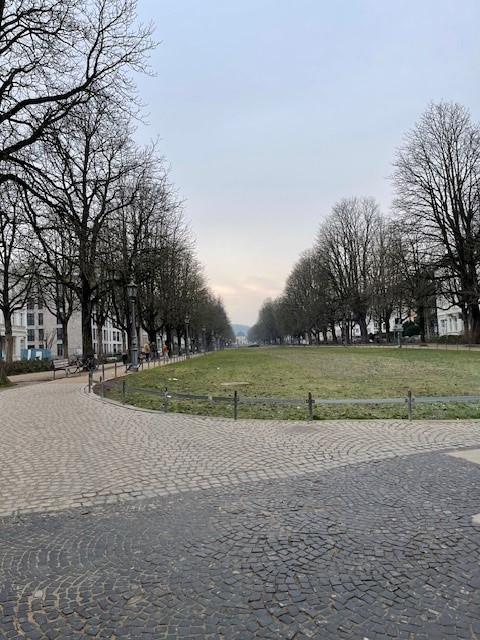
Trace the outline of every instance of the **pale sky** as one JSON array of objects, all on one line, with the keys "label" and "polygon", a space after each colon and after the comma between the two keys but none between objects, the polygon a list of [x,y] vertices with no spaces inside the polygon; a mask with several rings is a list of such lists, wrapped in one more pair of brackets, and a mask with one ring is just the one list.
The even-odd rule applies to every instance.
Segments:
[{"label": "pale sky", "polygon": [[469,108],[474,121],[480,121],[480,0],[190,0],[138,0],[139,19],[156,23],[156,39],[161,42],[149,59],[156,78],[144,77],[139,80],[140,96],[147,106],[149,126],[140,128],[136,137],[142,142],[157,138],[171,168],[171,177],[185,203],[185,214],[196,240],[197,252],[212,290],[222,298],[231,322],[254,325],[264,299],[280,295],[290,271],[302,252],[312,246],[320,223],[339,199],[354,196],[374,196],[387,214],[394,194],[389,179],[396,150],[405,134],[418,120],[430,101],[455,101]]}]

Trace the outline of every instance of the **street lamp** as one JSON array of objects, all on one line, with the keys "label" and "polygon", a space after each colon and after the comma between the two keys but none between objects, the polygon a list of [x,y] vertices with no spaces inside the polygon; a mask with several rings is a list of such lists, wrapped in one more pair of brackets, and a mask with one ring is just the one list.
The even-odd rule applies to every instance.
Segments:
[{"label": "street lamp", "polygon": [[190,319],[188,315],[185,318],[186,336],[185,340],[186,354],[186,358],[190,358],[189,349],[189,321]]},{"label": "street lamp", "polygon": [[129,299],[131,310],[131,370],[138,371],[138,341],[136,327],[136,321],[135,306],[137,294],[137,286],[132,280],[127,286],[127,294]]}]

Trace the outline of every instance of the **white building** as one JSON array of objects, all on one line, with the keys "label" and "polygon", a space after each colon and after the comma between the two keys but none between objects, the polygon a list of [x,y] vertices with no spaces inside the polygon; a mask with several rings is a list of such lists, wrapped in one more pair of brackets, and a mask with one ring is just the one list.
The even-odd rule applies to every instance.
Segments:
[{"label": "white building", "polygon": [[244,346],[248,344],[247,336],[242,332],[241,331],[236,334],[236,344],[239,346]]},{"label": "white building", "polygon": [[464,333],[464,326],[462,313],[459,307],[455,305],[451,305],[442,297],[437,298],[437,312],[438,334],[439,336],[448,335],[460,335]]},{"label": "white building", "polygon": [[[26,315],[25,309],[23,309],[14,313],[13,322],[13,360],[20,360],[22,350],[26,348],[27,338]],[[5,357],[6,344],[5,343],[5,321],[2,313],[0,310],[0,351],[3,358]]]},{"label": "white building", "polygon": [[[58,317],[53,314],[45,307],[40,299],[32,298],[27,302],[26,319],[26,349],[50,349],[52,359],[65,357],[63,329]],[[82,355],[81,312],[77,311],[73,313],[68,323],[68,356]],[[103,328],[103,354],[108,355],[121,353],[123,348],[122,331],[114,326],[108,319]],[[98,354],[99,344],[98,327],[92,322],[92,334],[94,351]]]}]

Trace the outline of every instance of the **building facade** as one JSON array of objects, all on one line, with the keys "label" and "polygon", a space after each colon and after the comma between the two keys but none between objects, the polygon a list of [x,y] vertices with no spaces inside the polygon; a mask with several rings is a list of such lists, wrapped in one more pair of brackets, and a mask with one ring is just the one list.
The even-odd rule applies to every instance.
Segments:
[{"label": "building facade", "polygon": [[[28,301],[26,311],[26,349],[31,350],[49,349],[52,358],[62,358],[67,356],[62,324],[59,318],[45,307],[41,299],[32,298]],[[121,353],[125,343],[123,339],[123,332],[112,324],[108,319],[103,328],[103,355],[112,355]],[[68,323],[68,356],[82,355],[82,344],[81,313],[78,311],[73,313]],[[99,348],[99,329],[92,321],[92,334],[94,351],[98,354]]]},{"label": "building facade", "polygon": [[[22,352],[26,347],[27,343],[26,309],[22,309],[14,313],[13,322],[13,360],[20,360]],[[2,313],[0,310],[0,353],[3,359],[5,356],[6,347],[5,330],[5,321]]]},{"label": "building facade", "polygon": [[464,332],[464,325],[462,313],[460,307],[455,305],[451,305],[442,297],[437,298],[437,314],[438,334],[439,336],[452,335],[462,335]]}]

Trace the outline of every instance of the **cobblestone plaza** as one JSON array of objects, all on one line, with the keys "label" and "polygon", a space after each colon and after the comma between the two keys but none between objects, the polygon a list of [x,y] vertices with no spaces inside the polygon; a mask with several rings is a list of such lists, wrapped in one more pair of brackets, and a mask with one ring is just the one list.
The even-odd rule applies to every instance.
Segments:
[{"label": "cobblestone plaza", "polygon": [[403,639],[480,638],[480,507],[478,449],[480,445],[480,421],[263,422],[174,415],[129,409],[86,393],[83,381],[64,379],[0,391],[0,638],[30,638],[247,639],[252,638]]}]

